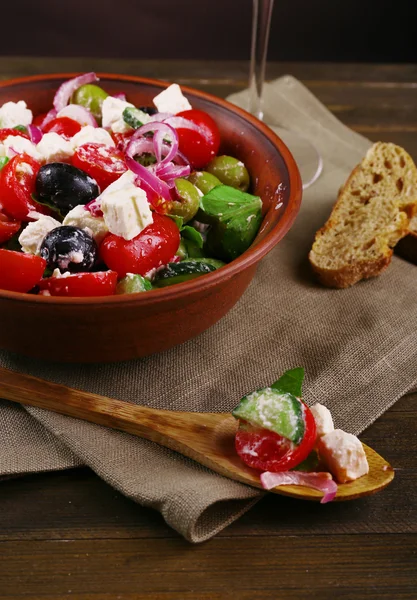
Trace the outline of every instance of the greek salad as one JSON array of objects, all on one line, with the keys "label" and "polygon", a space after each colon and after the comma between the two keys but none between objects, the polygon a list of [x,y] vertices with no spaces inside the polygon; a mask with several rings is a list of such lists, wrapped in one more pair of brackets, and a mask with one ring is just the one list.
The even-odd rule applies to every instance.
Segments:
[{"label": "greek salad", "polygon": [[304,368],[296,368],[286,372],[274,383],[269,387],[260,389],[243,397],[232,413],[239,423],[235,439],[236,450],[241,459],[249,466],[262,472],[260,479],[262,485],[266,490],[283,485],[301,485],[313,488],[323,492],[322,504],[333,500],[337,492],[337,483],[347,483],[365,475],[369,472],[369,466],[363,446],[357,437],[340,429],[335,429],[330,411],[324,405],[317,403],[310,408],[301,400]]},{"label": "greek salad", "polygon": [[218,126],[210,115],[192,107],[177,84],[172,84],[153,99],[153,106],[136,107],[122,94],[110,95],[99,85],[96,73],[87,73],[63,83],[56,92],[51,110],[34,118],[25,101],[7,102],[0,107],[0,289],[35,294],[58,296],[100,296],[143,292],[195,278],[220,268],[243,253],[254,240],[261,222],[262,201],[250,192],[250,177],[245,165],[235,157],[218,154],[221,140]]}]

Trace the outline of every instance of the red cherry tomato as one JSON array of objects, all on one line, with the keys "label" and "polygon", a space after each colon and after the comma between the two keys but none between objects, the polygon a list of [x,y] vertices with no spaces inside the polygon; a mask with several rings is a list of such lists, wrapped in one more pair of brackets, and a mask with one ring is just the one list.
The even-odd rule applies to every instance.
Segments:
[{"label": "red cherry tomato", "polygon": [[0,289],[19,292],[29,292],[34,286],[38,284],[41,279],[47,263],[43,258],[34,255],[2,249],[0,249]]},{"label": "red cherry tomato", "polygon": [[220,134],[217,126],[212,117],[203,111],[195,109],[179,112],[176,116],[186,119],[198,126],[200,132],[191,129],[181,128],[177,128],[179,140],[179,149],[186,157],[193,168],[198,169],[203,167],[217,155],[220,145]]},{"label": "red cherry tomato", "polygon": [[9,128],[3,128],[1,129],[0,130],[0,142],[3,142],[6,138],[10,136],[21,137],[28,139],[29,139],[29,136],[25,133],[17,129]]},{"label": "red cherry tomato", "polygon": [[179,230],[173,220],[168,217],[153,212],[153,223],[149,225],[137,236],[129,241],[113,234],[108,234],[100,245],[100,255],[108,267],[117,272],[120,277],[124,277],[128,273],[144,275],[153,269],[168,263],[177,251],[180,241]]},{"label": "red cherry tomato", "polygon": [[81,125],[76,121],[68,117],[58,117],[53,119],[46,124],[43,128],[44,133],[54,132],[68,139],[72,137],[81,130]]},{"label": "red cherry tomato", "polygon": [[117,148],[122,151],[125,151],[135,131],[133,128],[132,130],[124,133],[117,133],[111,132],[111,135],[115,143]]},{"label": "red cherry tomato", "polygon": [[85,273],[72,274],[66,277],[51,277],[43,280],[38,284],[42,291],[47,291],[52,296],[81,297],[92,297],[114,295],[117,282],[117,274],[113,271],[104,271],[106,272]]},{"label": "red cherry tomato", "polygon": [[0,243],[3,243],[9,240],[14,234],[18,232],[21,226],[21,222],[11,219],[4,214],[0,212]]},{"label": "red cherry tomato", "polygon": [[122,151],[116,148],[96,143],[89,143],[78,147],[71,160],[73,165],[90,175],[98,184],[101,191],[102,191],[119,178],[127,169]]},{"label": "red cherry tomato", "polygon": [[308,407],[304,404],[305,432],[303,438],[297,446],[289,440],[271,431],[254,426],[242,421],[236,434],[235,443],[236,450],[242,460],[248,465],[256,469],[275,472],[286,471],[300,464],[309,455],[315,444],[316,438],[316,425],[313,415]]},{"label": "red cherry tomato", "polygon": [[3,212],[14,219],[27,222],[34,220],[28,216],[29,211],[34,211],[44,214],[52,214],[49,209],[33,200],[32,195],[35,191],[35,185],[36,177],[41,165],[31,157],[25,154],[14,156],[1,170],[0,173],[0,196]]}]

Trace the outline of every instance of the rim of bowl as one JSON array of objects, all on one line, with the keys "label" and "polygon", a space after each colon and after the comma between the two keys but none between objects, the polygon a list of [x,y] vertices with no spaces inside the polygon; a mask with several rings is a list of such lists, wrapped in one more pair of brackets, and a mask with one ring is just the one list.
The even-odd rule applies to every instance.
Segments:
[{"label": "rim of bowl", "polygon": [[[154,304],[174,298],[180,298],[194,291],[207,289],[216,285],[223,280],[229,279],[246,268],[258,263],[285,235],[292,225],[300,209],[302,196],[302,183],[298,168],[292,155],[282,140],[265,124],[243,109],[217,96],[186,86],[181,85],[182,90],[218,105],[248,121],[268,139],[278,150],[288,171],[290,192],[289,201],[285,211],[277,223],[262,241],[251,247],[240,256],[216,271],[207,273],[204,277],[149,291],[144,294],[132,294],[94,297],[70,297],[34,295],[27,293],[0,290],[0,297],[23,302],[68,305],[129,304]],[[69,72],[38,75],[9,79],[0,82],[0,88],[39,81],[69,79],[78,76],[80,72]],[[100,72],[96,74],[99,78],[137,83],[165,88],[172,83],[160,80],[129,75]]]}]

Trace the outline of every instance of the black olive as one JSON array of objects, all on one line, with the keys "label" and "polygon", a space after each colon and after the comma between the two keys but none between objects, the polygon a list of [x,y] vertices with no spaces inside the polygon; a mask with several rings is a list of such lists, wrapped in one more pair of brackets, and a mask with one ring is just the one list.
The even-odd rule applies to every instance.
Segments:
[{"label": "black olive", "polygon": [[94,240],[86,231],[74,226],[60,226],[50,231],[45,237],[41,245],[40,252],[40,256],[45,259],[50,267],[72,272],[88,271],[93,267],[97,257],[97,246]]},{"label": "black olive", "polygon": [[36,178],[36,195],[40,202],[48,203],[57,207],[63,215],[78,205],[84,205],[96,198],[99,194],[99,188],[96,181],[85,172],[69,164],[56,162],[44,165],[40,169]]},{"label": "black olive", "polygon": [[157,113],[158,112],[154,107],[146,106],[142,106],[138,108],[140,110],[151,116]]}]

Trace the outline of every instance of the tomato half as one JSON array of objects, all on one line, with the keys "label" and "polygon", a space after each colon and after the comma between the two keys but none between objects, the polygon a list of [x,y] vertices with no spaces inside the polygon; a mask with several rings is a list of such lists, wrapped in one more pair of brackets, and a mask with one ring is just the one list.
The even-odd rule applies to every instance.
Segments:
[{"label": "tomato half", "polygon": [[76,121],[68,117],[58,117],[48,122],[43,128],[44,133],[54,132],[68,139],[72,137],[81,130],[81,125]]},{"label": "tomato half", "polygon": [[131,138],[135,132],[134,128],[130,131],[128,131],[124,133],[117,133],[111,132],[111,135],[115,143],[117,148],[122,151],[125,151],[127,147],[131,140]]},{"label": "tomato half", "polygon": [[103,145],[105,144],[89,143],[77,148],[71,160],[72,165],[82,170],[92,177],[98,184],[101,192],[120,177],[127,169],[122,151],[114,147]]},{"label": "tomato half", "polygon": [[235,438],[235,444],[236,450],[242,460],[249,466],[262,471],[280,472],[289,470],[300,464],[309,455],[315,444],[316,438],[316,426],[314,417],[309,408],[304,404],[305,432],[302,441],[297,445],[285,438],[271,431],[240,421],[240,425]]},{"label": "tomato half", "polygon": [[117,272],[120,277],[124,277],[128,273],[144,275],[153,269],[168,263],[178,249],[180,241],[179,229],[171,218],[153,212],[153,223],[149,225],[137,236],[129,241],[113,234],[108,234],[100,245],[99,254],[109,268]]},{"label": "tomato half", "polygon": [[42,280],[39,284],[40,290],[46,290],[52,296],[79,297],[93,297],[114,295],[117,282],[117,274],[113,271],[104,271],[106,272],[82,273],[74,274],[64,277],[51,277]]},{"label": "tomato half", "polygon": [[28,139],[29,139],[29,136],[25,133],[17,129],[11,128],[3,128],[1,129],[0,130],[0,142],[3,142],[6,138],[10,136],[21,137]]},{"label": "tomato half", "polygon": [[8,241],[12,236],[18,232],[21,226],[21,222],[11,219],[1,212],[0,213],[0,244]]},{"label": "tomato half", "polygon": [[44,259],[38,256],[8,250],[4,249],[0,249],[0,289],[19,292],[29,292],[34,286],[38,284],[41,279],[47,263]]},{"label": "tomato half", "polygon": [[42,127],[41,126],[46,117],[48,113],[40,113],[33,118],[32,124],[38,127]]},{"label": "tomato half", "polygon": [[48,215],[52,214],[49,209],[33,200],[32,195],[35,191],[36,176],[41,166],[39,162],[25,154],[14,156],[1,170],[0,173],[0,198],[3,212],[14,219],[27,222],[34,220],[27,215],[32,211]]},{"label": "tomato half", "polygon": [[203,111],[195,109],[180,112],[176,116],[186,119],[197,125],[201,133],[192,129],[181,128],[177,128],[179,140],[179,149],[186,157],[193,168],[198,169],[203,167],[217,155],[220,145],[220,134],[217,125],[210,115]]}]

